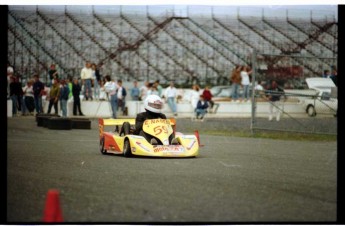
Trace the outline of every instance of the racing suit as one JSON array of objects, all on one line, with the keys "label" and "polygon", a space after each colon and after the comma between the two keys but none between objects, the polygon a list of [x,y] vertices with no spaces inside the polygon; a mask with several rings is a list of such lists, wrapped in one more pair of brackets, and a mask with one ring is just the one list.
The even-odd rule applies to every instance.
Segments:
[{"label": "racing suit", "polygon": [[[135,129],[133,133],[133,134],[138,135],[142,135],[149,141],[154,137],[148,134],[143,131],[143,125],[145,120],[150,119],[158,119],[156,118],[166,119],[166,115],[161,113],[156,113],[146,110],[146,112],[138,113],[135,122]],[[169,138],[169,142],[171,143],[171,141],[174,137],[174,133],[172,134],[171,134]]]},{"label": "racing suit", "polygon": [[146,110],[147,111],[137,114],[137,116],[135,122],[135,129],[134,133],[135,135],[139,135],[139,134],[142,130],[143,124],[145,120],[150,119],[158,119],[156,118],[166,119],[166,118],[165,114],[160,113],[156,113]]}]

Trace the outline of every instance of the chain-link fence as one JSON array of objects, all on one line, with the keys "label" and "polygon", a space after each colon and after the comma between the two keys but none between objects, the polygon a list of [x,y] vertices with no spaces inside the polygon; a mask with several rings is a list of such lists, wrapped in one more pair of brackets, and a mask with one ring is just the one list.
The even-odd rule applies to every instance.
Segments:
[{"label": "chain-link fence", "polygon": [[[252,114],[251,127],[252,131],[259,130],[264,130],[294,132],[322,134],[337,134],[337,111],[338,105],[336,79],[336,58],[318,58],[306,56],[286,55],[277,55],[259,54],[253,53],[252,89],[256,91],[252,93]],[[331,72],[329,78],[323,78],[323,73],[327,71]],[[273,80],[277,82],[277,88],[273,89],[272,84]],[[258,89],[258,84],[262,84],[263,90]],[[316,70],[320,72],[316,76]],[[303,64],[303,62],[308,62],[308,64]]]}]

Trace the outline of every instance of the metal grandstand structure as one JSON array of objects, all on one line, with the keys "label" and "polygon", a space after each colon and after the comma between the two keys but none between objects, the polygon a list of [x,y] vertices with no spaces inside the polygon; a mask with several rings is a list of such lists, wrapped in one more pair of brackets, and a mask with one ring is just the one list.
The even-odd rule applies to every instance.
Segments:
[{"label": "metal grandstand structure", "polygon": [[[123,6],[99,7],[87,6],[83,7],[63,6],[50,7],[40,6],[10,6],[8,14],[8,60],[14,67],[16,74],[24,79],[38,73],[45,82],[48,69],[51,63],[57,64],[59,73],[63,77],[72,76],[79,77],[80,71],[87,59],[101,66],[101,72],[126,81],[136,80],[140,81],[160,79],[163,83],[173,80],[179,85],[188,84],[196,77],[201,84],[220,85],[229,83],[228,78],[231,71],[238,64],[252,65],[252,51],[275,55],[301,54],[308,57],[307,62],[294,58],[296,66],[303,66],[302,78],[320,76],[323,70],[338,65],[323,59],[327,58],[337,58],[338,32],[338,25],[334,14],[302,11],[303,17],[297,16],[288,10],[278,15],[258,9],[257,13],[248,14],[244,8],[234,7],[207,7],[208,13],[201,13],[197,6],[191,6],[179,12],[171,6]],[[283,63],[278,57],[264,58],[266,74],[275,73],[272,68],[284,67]]]}]

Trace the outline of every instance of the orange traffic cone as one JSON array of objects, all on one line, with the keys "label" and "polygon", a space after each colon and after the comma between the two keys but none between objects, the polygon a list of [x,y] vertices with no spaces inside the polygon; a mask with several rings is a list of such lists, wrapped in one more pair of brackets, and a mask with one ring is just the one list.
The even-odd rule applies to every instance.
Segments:
[{"label": "orange traffic cone", "polygon": [[59,195],[59,191],[54,189],[50,189],[47,193],[46,201],[45,206],[44,213],[43,222],[63,222],[62,213],[60,205]]},{"label": "orange traffic cone", "polygon": [[198,130],[194,130],[196,131],[194,133],[197,139],[198,143],[200,147],[205,146],[200,143],[200,139]]}]

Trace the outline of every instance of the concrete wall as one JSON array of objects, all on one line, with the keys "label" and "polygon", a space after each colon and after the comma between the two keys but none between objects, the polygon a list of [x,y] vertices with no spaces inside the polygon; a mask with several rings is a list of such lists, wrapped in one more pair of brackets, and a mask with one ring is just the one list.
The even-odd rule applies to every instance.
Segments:
[{"label": "concrete wall", "polygon": [[[252,107],[251,102],[242,102],[238,103],[234,102],[220,102],[218,110],[216,114],[208,114],[208,117],[251,117],[251,113]],[[111,112],[110,103],[107,101],[81,101],[81,109],[85,116],[89,117],[93,117],[97,118],[102,117],[107,118],[112,116]],[[307,117],[303,103],[299,102],[284,102],[281,107],[288,113],[296,117]],[[144,111],[143,102],[139,101],[126,101],[126,105],[128,108],[128,117],[135,117],[137,113]],[[193,116],[193,109],[190,103],[177,103],[178,115],[180,117],[189,117]],[[269,107],[269,102],[258,102],[257,105],[256,115],[259,117],[266,117]],[[73,101],[69,99],[67,107],[67,114],[69,117],[73,117]],[[7,116],[12,118],[12,101],[8,99],[7,104]],[[172,112],[169,108],[168,104],[165,104],[163,111],[168,117],[173,116]],[[43,100],[44,112],[46,113],[48,110],[48,101]],[[122,114],[119,110],[117,116],[121,118]],[[53,107],[50,113],[55,113]],[[59,114],[61,114],[60,104],[59,106]]]}]

